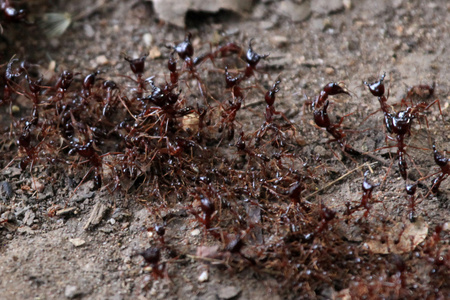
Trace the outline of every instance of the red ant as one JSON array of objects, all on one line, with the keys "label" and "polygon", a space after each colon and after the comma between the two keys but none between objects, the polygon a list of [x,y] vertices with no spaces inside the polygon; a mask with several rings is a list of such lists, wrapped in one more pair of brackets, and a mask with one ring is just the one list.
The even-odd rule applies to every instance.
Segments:
[{"label": "red ant", "polygon": [[244,135],[244,132],[241,132],[239,137],[235,145],[239,152],[244,153],[252,157],[257,157],[263,161],[265,162],[269,162],[270,160],[266,155],[259,153],[257,153],[247,147],[246,146]]},{"label": "red ant", "polygon": [[416,206],[417,204],[415,195],[417,187],[417,184],[413,184],[411,185],[406,185],[405,189],[407,194],[407,198],[409,210],[408,215],[409,220],[412,222],[416,219]]},{"label": "red ant", "polygon": [[26,16],[26,11],[23,9],[19,9],[15,8],[11,1],[7,0],[1,0],[0,3],[0,9],[3,13],[4,19],[8,22],[19,22],[24,20]]},{"label": "red ant", "polygon": [[283,112],[277,111],[274,106],[276,93],[280,92],[279,85],[282,81],[278,78],[274,84],[273,84],[272,88],[267,91],[265,95],[266,108],[265,113],[265,124],[257,131],[256,136],[256,144],[264,136],[268,129],[275,131],[276,137],[274,141],[275,145],[273,146],[283,146],[283,142],[279,136],[282,133],[281,130],[284,126],[280,126],[274,123],[273,117],[276,115],[281,115],[287,123],[287,126],[291,128],[295,131],[295,129]]},{"label": "red ant", "polygon": [[169,57],[168,64],[167,66],[170,73],[170,80],[171,84],[175,86],[176,85],[178,84],[179,74],[177,71],[177,63],[174,57],[174,52],[171,52]]},{"label": "red ant", "polygon": [[167,83],[163,89],[154,85],[153,81],[149,80],[150,84],[152,87],[152,93],[148,96],[139,100],[143,102],[147,101],[157,106],[146,106],[144,110],[141,114],[141,116],[147,118],[152,116],[157,115],[160,122],[160,135],[163,136],[167,133],[168,127],[172,123],[173,119],[185,116],[190,114],[195,110],[190,107],[186,107],[179,109],[179,105],[182,103],[179,97],[180,93],[177,94],[172,92],[175,86],[168,84]]},{"label": "red ant", "polygon": [[435,163],[441,168],[440,173],[436,178],[432,180],[432,187],[431,191],[435,194],[438,193],[439,188],[441,183],[450,175],[450,166],[449,159],[445,157],[439,152],[437,150],[435,145],[433,145],[434,157]]},{"label": "red ant", "polygon": [[12,58],[7,65],[5,72],[4,77],[5,82],[3,92],[3,99],[0,100],[0,105],[5,103],[9,103],[11,101],[12,95],[15,90],[11,86],[15,84],[14,79],[15,79],[21,76],[23,72],[23,68],[22,67],[16,68],[14,71],[12,66],[14,62],[18,61],[18,59],[14,58]]},{"label": "red ant", "polygon": [[322,204],[320,206],[320,221],[313,234],[307,235],[304,239],[308,239],[322,232],[323,232],[323,230],[327,228],[330,222],[335,219],[336,215],[336,211],[333,210]]},{"label": "red ant", "polygon": [[261,55],[255,52],[252,47],[252,43],[253,39],[250,39],[248,46],[248,49],[246,53],[245,60],[247,64],[247,66],[244,72],[246,78],[253,76],[257,65],[261,59],[265,59],[270,55],[268,54]]},{"label": "red ant", "polygon": [[119,89],[118,88],[117,84],[113,81],[107,80],[108,81],[104,81],[102,87],[105,92],[105,95],[103,99],[104,103],[103,109],[102,112],[103,116],[106,116],[111,107],[114,102],[115,97],[114,96],[114,91]]},{"label": "red ant", "polygon": [[27,73],[26,78],[29,84],[29,88],[31,92],[30,98],[31,98],[33,102],[32,119],[32,123],[36,125],[39,119],[38,105],[40,104],[39,96],[41,89],[41,84],[43,79],[42,75],[39,79],[35,80],[30,79],[30,77]]},{"label": "red ant", "polygon": [[63,112],[62,106],[61,104],[65,97],[65,95],[70,86],[73,81],[74,77],[75,74],[67,70],[64,70],[61,74],[59,78],[54,87],[56,91],[55,95],[50,98],[49,102],[51,103],[55,103],[56,107],[56,110],[59,115]]},{"label": "red ant", "polygon": [[85,176],[83,177],[82,181],[89,175],[92,170],[94,170],[94,189],[100,189],[102,185],[102,176],[101,178],[102,170],[102,156],[98,155],[93,146],[93,140],[89,140],[88,144],[80,145],[75,143],[71,143],[73,148],[69,152],[69,154],[76,153],[83,157],[88,159],[89,162],[92,166]]},{"label": "red ant", "polygon": [[354,155],[360,155],[361,153],[353,148],[345,142],[345,135],[340,128],[345,116],[340,119],[339,123],[332,123],[328,115],[327,110],[329,103],[328,96],[331,95],[344,94],[351,95],[347,91],[342,88],[338,83],[333,82],[326,85],[322,90],[319,95],[312,103],[315,124],[321,128],[325,128],[327,132],[331,134],[335,139],[331,141],[337,141],[341,147],[344,152]]},{"label": "red ant", "polygon": [[214,204],[208,197],[202,196],[198,196],[199,195],[196,196],[197,200],[200,200],[200,207],[202,214],[199,214],[199,212],[193,209],[190,212],[196,217],[197,221],[203,224],[206,230],[210,229],[211,227],[211,223],[215,216],[216,209]]},{"label": "red ant", "polygon": [[165,264],[160,262],[161,258],[161,252],[159,248],[155,247],[150,247],[145,250],[145,251],[137,253],[133,256],[137,255],[141,255],[143,258],[146,264],[150,266],[152,271],[153,278],[156,279],[163,278],[165,274]]},{"label": "red ant", "polygon": [[[11,90],[18,94],[23,95],[28,98],[32,100],[33,104],[32,114],[32,118],[30,122],[34,125],[36,125],[39,119],[38,106],[40,102],[39,98],[41,90],[41,86],[43,78],[42,76],[35,80],[32,80],[25,67],[26,62],[21,62],[21,67],[17,68],[14,73],[11,69],[12,63],[18,59],[12,59],[8,65],[5,76],[6,82],[4,90],[4,101],[8,103],[11,99]],[[13,79],[19,77],[25,71],[25,77],[28,83],[28,86],[31,93],[26,92],[22,92],[15,90],[10,86],[14,85],[21,86],[13,81]]]},{"label": "red ant", "polygon": [[131,57],[125,56],[124,59],[130,64],[130,68],[132,71],[136,76],[136,80],[134,80],[137,84],[138,85],[136,93],[137,97],[142,97],[142,95],[145,90],[145,85],[144,87],[145,80],[142,79],[143,74],[145,69],[145,61],[148,55],[149,54],[145,54],[140,57],[135,59],[129,58]]},{"label": "red ant", "polygon": [[19,166],[22,170],[25,170],[29,163],[34,160],[35,157],[37,153],[37,147],[31,145],[31,129],[30,129],[32,125],[30,122],[26,122],[26,125],[17,141],[17,145],[25,150],[27,156],[20,161]]},{"label": "red ant", "polygon": [[364,218],[368,218],[367,217],[372,206],[372,203],[379,202],[381,201],[373,201],[372,197],[373,189],[377,187],[381,184],[371,184],[367,179],[368,172],[367,171],[364,175],[364,179],[362,185],[363,194],[362,195],[360,204],[354,207],[350,207],[350,203],[346,203],[347,208],[346,215],[350,215],[355,211],[360,209],[361,208],[365,209]]},{"label": "red ant", "polygon": [[223,126],[226,124],[228,131],[228,140],[232,140],[234,136],[234,123],[236,118],[237,112],[241,109],[244,98],[242,91],[242,89],[239,85],[243,78],[242,74],[237,76],[238,77],[234,77],[228,72],[228,68],[226,65],[225,70],[225,80],[227,88],[231,89],[233,97],[233,101],[229,101],[229,106],[225,108],[222,113],[222,117],[221,126],[219,129],[219,131],[223,130]]},{"label": "red ant", "polygon": [[[199,89],[202,96],[205,97],[206,95],[206,89],[199,75],[196,70],[195,66],[196,66],[203,62],[207,58],[211,56],[209,55],[201,56],[193,59],[194,54],[194,50],[193,46],[191,42],[192,34],[188,32],[186,33],[184,41],[174,46],[167,45],[166,47],[173,50],[173,52],[176,52],[180,58],[180,59],[184,61],[184,65],[189,73],[193,78],[197,80]],[[178,80],[179,75],[176,71],[176,66],[175,61],[173,58],[173,54],[171,54],[171,58],[169,60],[168,67],[171,74],[171,82],[177,80]]]},{"label": "red ant", "polygon": [[147,229],[148,232],[153,231],[151,232],[155,232],[158,236],[159,242],[163,245],[165,245],[165,241],[164,236],[166,232],[165,225],[161,225],[157,224],[155,226],[148,228]]},{"label": "red ant", "polygon": [[[243,78],[249,78],[253,76],[257,66],[261,59],[265,59],[271,54],[265,54],[261,55],[254,51],[252,47],[253,37],[248,44],[248,48],[243,59],[246,63],[246,67],[243,73]],[[226,56],[231,53],[235,53],[242,57],[243,49],[239,46],[233,43],[227,43],[227,44],[217,49],[213,53],[210,57],[222,57]]]},{"label": "red ant", "polygon": [[95,83],[95,82],[97,75],[101,73],[101,71],[97,71],[87,75],[83,80],[81,94],[85,99],[89,98],[92,94],[92,89]]},{"label": "red ant", "polygon": [[400,173],[403,179],[406,180],[407,176],[407,164],[405,155],[407,155],[405,148],[406,148],[405,142],[404,140],[406,135],[410,135],[411,133],[412,120],[418,117],[419,113],[430,108],[430,107],[436,103],[440,106],[438,100],[437,100],[430,104],[420,103],[413,107],[409,107],[405,110],[396,112],[392,112],[392,109],[387,104],[387,99],[384,94],[385,90],[383,82],[386,74],[383,74],[380,80],[370,84],[366,82],[365,83],[368,87],[371,93],[379,99],[381,109],[384,115],[384,120],[385,126],[388,132],[396,135],[395,139],[388,136],[388,139],[396,141],[397,145],[398,164]]}]

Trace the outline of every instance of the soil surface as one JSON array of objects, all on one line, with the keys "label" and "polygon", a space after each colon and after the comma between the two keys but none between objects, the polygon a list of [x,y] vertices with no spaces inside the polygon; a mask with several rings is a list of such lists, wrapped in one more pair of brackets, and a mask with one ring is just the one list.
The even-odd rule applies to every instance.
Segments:
[{"label": "soil surface", "polygon": [[[449,299],[450,180],[443,181],[437,194],[430,193],[431,180],[440,169],[433,159],[432,144],[442,153],[450,148],[450,59],[450,4],[446,1],[310,1],[256,1],[250,11],[241,16],[230,11],[214,14],[188,13],[186,30],[160,21],[148,1],[113,1],[74,21],[60,37],[46,37],[38,27],[21,23],[4,23],[1,43],[1,64],[7,63],[12,56],[38,64],[45,82],[55,82],[61,71],[67,69],[84,74],[75,76],[77,85],[87,73],[101,70],[98,81],[113,80],[124,90],[135,83],[121,75],[135,78],[123,56],[135,58],[149,52],[143,78],[153,76],[158,85],[169,79],[167,64],[171,50],[165,46],[179,44],[190,31],[196,56],[231,41],[246,49],[250,39],[255,52],[271,54],[259,63],[255,75],[244,82],[245,103],[236,116],[234,139],[223,138],[231,128],[225,129],[208,154],[223,157],[223,163],[240,172],[232,186],[249,179],[253,171],[248,160],[262,169],[253,135],[264,123],[264,93],[277,79],[281,79],[274,106],[294,125],[282,131],[288,142],[283,162],[292,169],[303,170],[302,205],[288,202],[289,185],[267,180],[265,194],[256,199],[249,196],[228,196],[213,182],[210,187],[197,176],[190,193],[157,193],[158,181],[142,176],[129,182],[121,181],[121,191],[111,192],[116,182],[106,166],[103,171],[103,188],[96,191],[91,173],[83,180],[90,168],[76,155],[67,155],[69,144],[62,141],[70,164],[37,163],[23,171],[18,164],[25,154],[16,141],[21,133],[9,125],[31,114],[30,100],[18,95],[11,105],[0,105],[2,133],[0,167],[1,216],[0,233],[0,299],[299,299],[374,298],[383,297],[375,291],[391,289],[388,299]],[[410,93],[412,101],[429,103],[439,98],[441,115],[437,104],[417,114],[406,142],[409,185],[419,180],[415,221],[410,223],[405,183],[399,172],[397,152],[394,141],[388,139],[379,103],[362,81],[376,82],[385,71],[389,105],[399,103],[414,85],[436,85],[430,98]],[[344,115],[345,142],[364,154],[356,157],[343,151],[327,132],[314,124],[311,103],[328,82],[339,82],[349,93],[330,98],[329,114],[335,121]],[[197,67],[210,95],[209,103],[216,108],[229,107],[230,91],[224,88],[223,72],[226,59],[217,59],[217,63],[206,61]],[[82,0],[58,5],[31,0],[28,9],[37,20],[47,12],[69,12],[75,15],[90,8],[93,1]],[[215,199],[217,210],[211,226],[221,226],[222,238],[216,238],[201,222],[199,190]],[[360,209],[346,218],[346,203],[360,204],[365,171],[369,182],[381,185],[374,188],[370,211]],[[179,84],[188,105],[205,104],[192,77]],[[158,265],[151,268],[138,254],[151,246],[163,253]],[[246,135],[247,149],[237,155],[236,143],[242,130]],[[361,258],[368,270],[352,272],[352,263]],[[298,259],[304,248],[313,257],[316,249],[322,257]],[[164,245],[154,227],[164,223],[165,227]],[[439,241],[433,238],[437,224],[443,227]],[[326,245],[337,245],[350,252],[334,252]],[[412,232],[408,242],[401,239],[401,230]],[[240,249],[229,246],[233,239],[245,243]],[[325,207],[332,209],[338,216],[327,218]],[[289,177],[282,167],[274,178]],[[316,223],[304,221],[303,214],[314,216]],[[115,151],[113,146],[102,146],[102,153]],[[309,230],[315,234],[312,241],[302,234]],[[384,246],[387,239],[401,246]],[[103,157],[105,164],[113,164],[112,158]],[[173,160],[182,159],[170,149]],[[287,123],[277,114],[276,123]],[[12,105],[20,110],[12,117]],[[154,269],[165,265],[160,274]],[[395,111],[406,109],[397,104]],[[327,251],[332,257],[322,259]]]}]

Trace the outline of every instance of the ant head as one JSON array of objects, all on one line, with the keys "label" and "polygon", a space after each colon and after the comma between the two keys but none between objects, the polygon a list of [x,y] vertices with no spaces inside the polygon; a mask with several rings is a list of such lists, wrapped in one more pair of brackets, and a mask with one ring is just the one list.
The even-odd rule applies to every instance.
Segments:
[{"label": "ant head", "polygon": [[139,75],[143,74],[144,72],[145,65],[145,61],[148,55],[148,52],[140,57],[135,59],[129,58],[131,57],[125,56],[124,58],[128,63],[129,61],[130,67],[131,69],[134,74]]},{"label": "ant head", "polygon": [[384,95],[385,91],[384,83],[383,82],[385,78],[386,74],[385,72],[378,81],[371,83],[364,81],[364,83],[369,89],[372,94],[377,97],[381,97]]},{"label": "ant head", "polygon": [[215,206],[214,203],[207,198],[206,197],[202,197],[200,201],[201,201],[200,207],[204,214],[211,217],[215,210]]},{"label": "ant head", "polygon": [[381,185],[379,184],[373,184],[369,182],[367,176],[368,178],[369,173],[368,169],[364,174],[364,179],[362,185],[363,192],[370,192],[375,188],[379,186]]},{"label": "ant head", "polygon": [[117,85],[114,81],[108,80],[103,83],[103,88],[106,89],[112,90],[113,89],[118,89]]},{"label": "ant head", "polygon": [[444,157],[445,156],[438,151],[437,150],[435,145],[433,145],[434,157],[435,162],[438,166],[442,167],[446,166],[449,160],[448,158]]},{"label": "ant head", "polygon": [[145,262],[149,264],[154,265],[158,263],[160,259],[161,255],[160,253],[160,249],[155,247],[151,247],[147,249],[143,252],[137,254],[141,255],[144,258]]},{"label": "ant head", "polygon": [[255,68],[259,61],[268,57],[270,55],[268,54],[261,55],[253,51],[252,45],[253,37],[249,42],[248,49],[246,53],[246,62],[253,68]]},{"label": "ant head", "polygon": [[3,13],[5,17],[8,21],[14,22],[18,22],[24,20],[26,16],[26,11],[23,9],[17,9],[11,6],[7,7],[5,7]]},{"label": "ant head", "polygon": [[407,194],[410,195],[414,195],[416,191],[417,187],[417,184],[412,184],[410,185],[406,185],[405,189]]},{"label": "ant head", "polygon": [[184,41],[173,47],[171,47],[174,51],[178,53],[179,57],[183,60],[187,58],[191,58],[194,54],[194,50],[191,41],[190,42],[192,35],[190,32],[186,33]]},{"label": "ant head", "polygon": [[29,86],[29,88],[31,92],[36,94],[40,92],[41,88],[41,86],[40,86],[43,80],[43,76],[42,75],[36,80],[32,80],[28,74],[25,75],[25,76],[28,82]]}]

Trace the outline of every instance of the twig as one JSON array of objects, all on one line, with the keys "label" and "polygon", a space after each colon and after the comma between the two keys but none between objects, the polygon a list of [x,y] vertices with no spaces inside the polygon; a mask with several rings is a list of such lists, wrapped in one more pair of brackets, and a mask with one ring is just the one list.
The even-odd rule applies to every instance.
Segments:
[{"label": "twig", "polygon": [[366,166],[369,167],[370,167],[376,164],[376,162],[372,163],[369,163],[371,164],[365,163],[349,171],[340,177],[333,181],[329,183],[320,189],[305,197],[306,201],[307,200],[311,198],[317,194],[328,189],[328,188],[332,186],[338,182],[342,180],[354,172]]}]

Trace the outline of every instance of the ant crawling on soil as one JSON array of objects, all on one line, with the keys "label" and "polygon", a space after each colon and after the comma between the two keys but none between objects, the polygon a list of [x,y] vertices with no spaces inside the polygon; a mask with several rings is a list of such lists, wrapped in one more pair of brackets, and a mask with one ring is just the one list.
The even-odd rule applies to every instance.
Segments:
[{"label": "ant crawling on soil", "polygon": [[438,151],[437,150],[435,145],[433,145],[434,159],[435,163],[441,168],[440,173],[436,178],[432,180],[432,186],[431,190],[434,194],[438,193],[440,185],[450,174],[450,167],[449,158],[444,157],[444,155]]},{"label": "ant crawling on soil", "polygon": [[[295,135],[295,128],[290,122],[283,112],[276,110],[274,105],[276,96],[276,94],[280,91],[279,86],[282,80],[278,78],[273,85],[272,88],[267,91],[265,95],[266,108],[265,113],[265,123],[261,127],[256,133],[256,144],[258,144],[260,139],[262,139],[265,134],[267,130],[271,130],[275,132],[275,138],[272,144],[279,147],[284,145],[283,139],[280,139],[280,135],[283,136],[284,134],[282,131],[283,128],[289,128],[293,130]],[[281,126],[276,124],[272,118],[276,115],[281,115],[286,122],[286,125]]]},{"label": "ant crawling on soil", "polygon": [[346,215],[350,215],[357,210],[361,208],[365,209],[365,211],[363,217],[367,219],[369,212],[372,207],[372,203],[380,202],[382,201],[374,201],[372,197],[373,190],[381,184],[374,184],[370,183],[367,179],[368,171],[364,174],[364,179],[362,185],[363,194],[362,195],[360,204],[354,207],[351,207],[349,202],[346,203],[347,208],[346,213]]},{"label": "ant crawling on soil", "polygon": [[136,80],[133,79],[129,77],[126,78],[132,79],[137,84],[136,94],[138,98],[142,97],[143,93],[145,90],[145,84],[146,80],[143,80],[143,75],[145,67],[145,61],[148,55],[149,54],[145,54],[135,59],[129,58],[131,57],[125,56],[124,59],[130,64],[130,68],[135,75],[136,76]]},{"label": "ant crawling on soil", "polygon": [[102,161],[102,157],[98,154],[94,148],[93,144],[93,140],[89,140],[88,144],[80,145],[76,143],[72,143],[72,148],[69,152],[69,154],[77,152],[81,157],[86,158],[92,167],[90,169],[83,178],[82,183],[86,177],[94,170],[94,189],[100,189],[102,185],[102,165],[103,165]]},{"label": "ant crawling on soil", "polygon": [[350,95],[350,93],[348,92],[337,83],[333,82],[326,85],[312,103],[313,112],[314,116],[314,120],[317,126],[323,128],[335,138],[331,141],[337,141],[341,147],[344,152],[354,155],[361,155],[361,153],[353,148],[345,142],[345,135],[342,129],[340,129],[341,125],[343,121],[346,116],[341,117],[340,121],[337,123],[332,123],[328,115],[327,110],[329,103],[328,96],[330,95],[345,94]]},{"label": "ant crawling on soil", "polygon": [[140,255],[142,256],[146,264],[147,265],[151,267],[151,271],[154,279],[164,278],[166,274],[165,263],[160,263],[161,257],[161,252],[159,248],[157,247],[150,247],[145,250],[145,251],[134,254],[133,256]]},{"label": "ant crawling on soil", "polygon": [[440,110],[440,105],[438,99],[429,104],[422,102],[413,106],[409,106],[404,110],[396,112],[387,104],[387,98],[385,95],[385,89],[384,84],[385,74],[383,74],[379,80],[373,83],[364,82],[364,84],[368,86],[370,92],[377,97],[380,103],[380,107],[384,115],[384,122],[386,129],[390,134],[395,134],[395,139],[387,135],[387,138],[396,142],[399,170],[403,179],[406,180],[407,176],[406,148],[405,139],[406,135],[410,136],[411,132],[412,121],[418,117],[423,110],[427,110],[437,102]]},{"label": "ant crawling on soil", "polygon": [[0,10],[3,14],[4,19],[8,22],[20,22],[25,20],[26,16],[27,15],[25,10],[23,9],[18,9],[12,4],[10,0],[0,0]]}]

